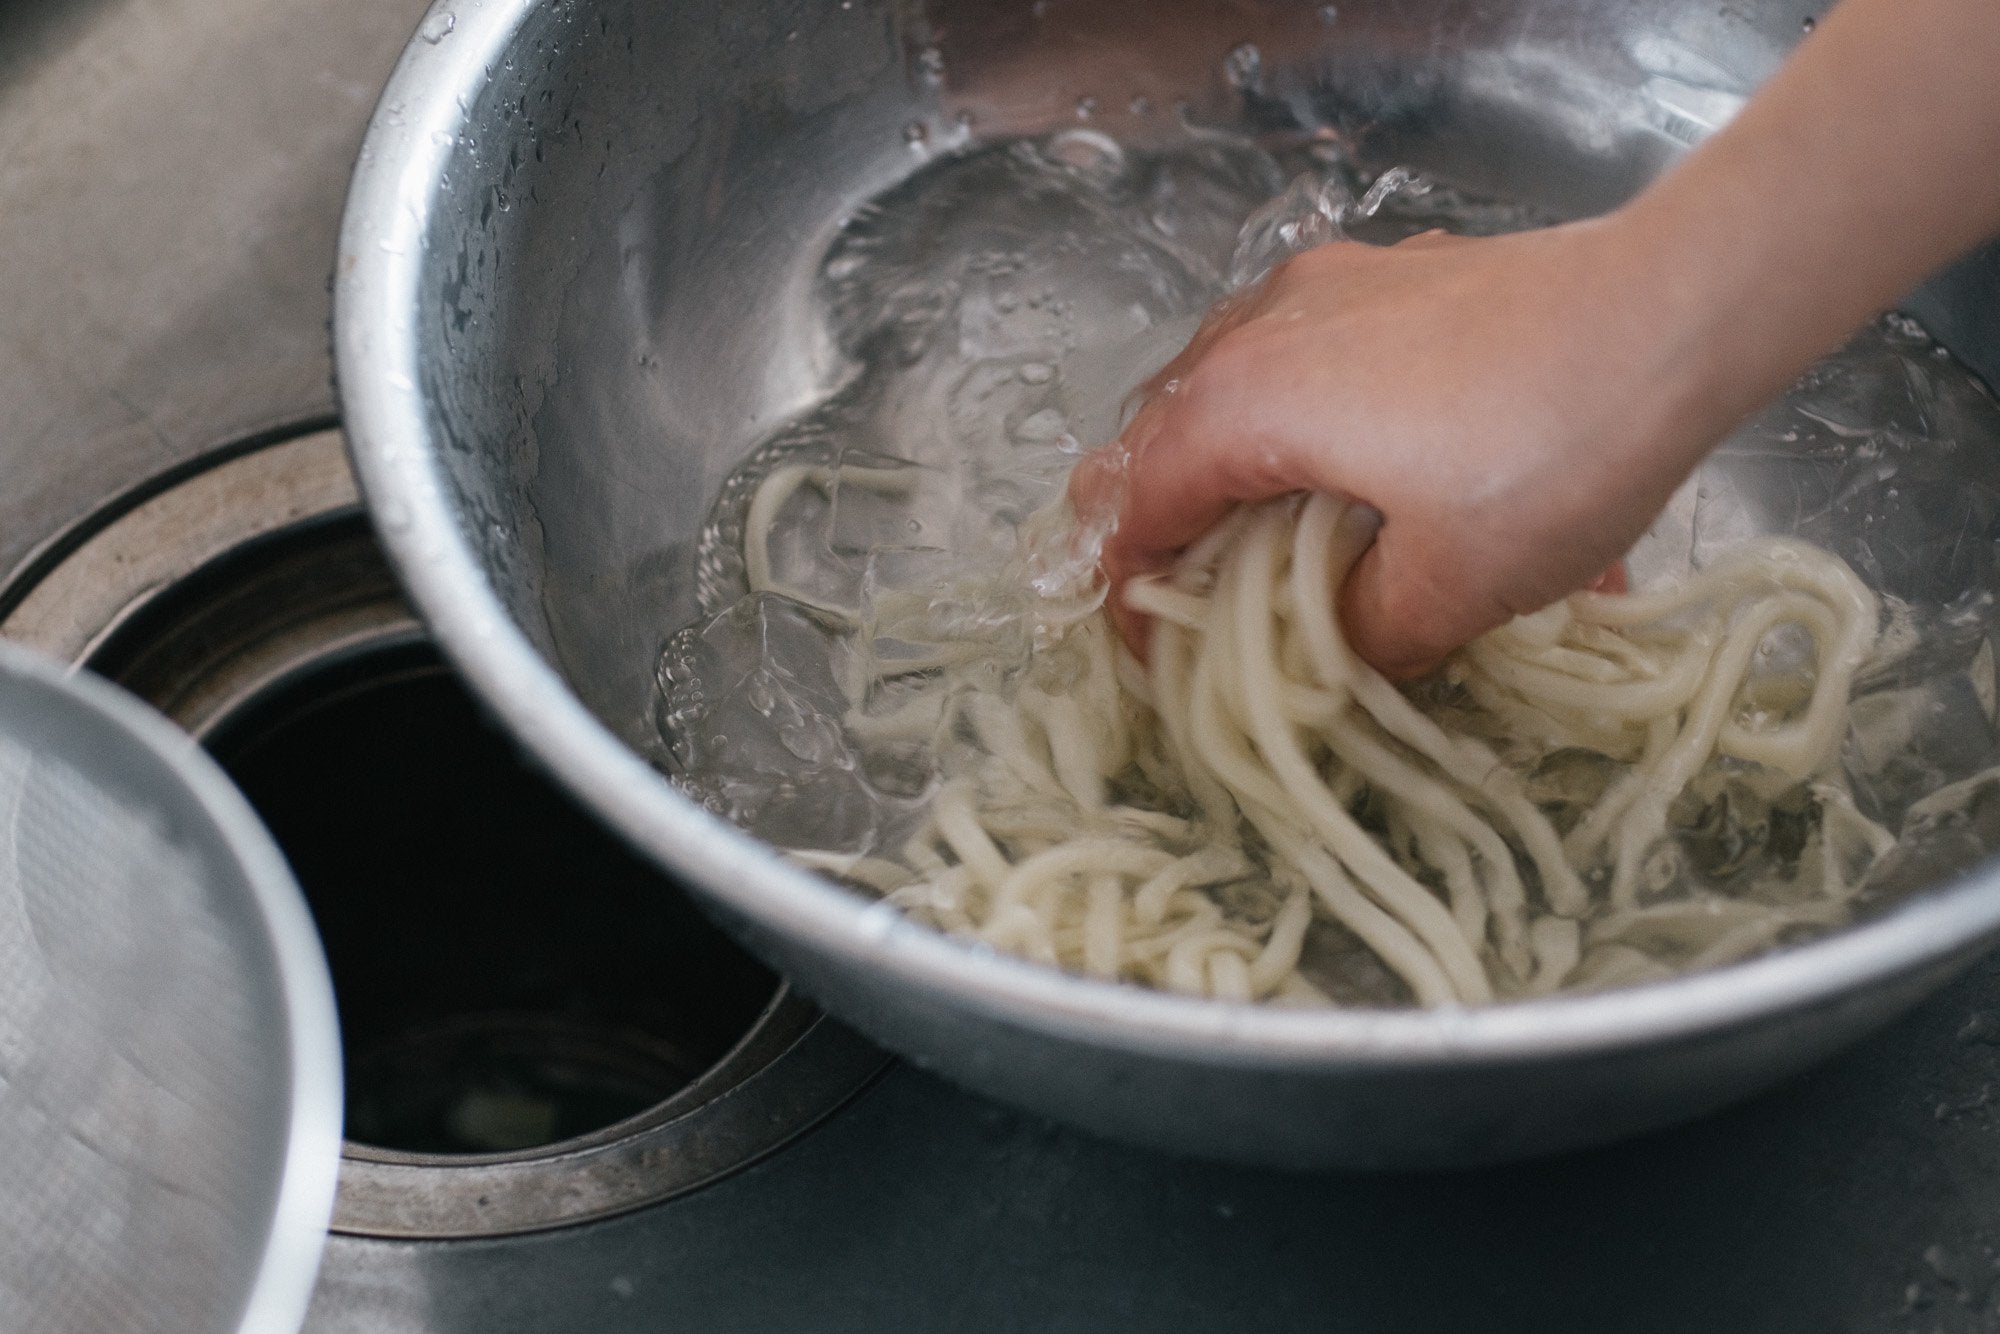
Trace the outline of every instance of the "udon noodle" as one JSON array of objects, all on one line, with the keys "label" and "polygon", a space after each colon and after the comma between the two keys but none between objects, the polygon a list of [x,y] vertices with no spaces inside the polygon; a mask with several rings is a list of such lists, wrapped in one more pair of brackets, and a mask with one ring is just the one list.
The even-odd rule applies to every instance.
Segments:
[{"label": "udon noodle", "polygon": [[[1732,961],[1844,918],[1863,875],[1894,839],[1856,809],[1838,765],[1852,683],[1877,639],[1877,600],[1841,560],[1804,542],[1774,538],[1744,544],[1673,588],[1630,594],[1584,593],[1490,633],[1457,656],[1422,697],[1399,690],[1350,652],[1335,614],[1337,589],[1370,537],[1358,512],[1317,495],[1243,508],[1185,555],[1169,576],[1131,584],[1126,599],[1152,619],[1147,664],[1126,653],[1091,598],[1041,608],[1040,646],[1024,672],[993,671],[979,644],[926,624],[922,599],[884,600],[872,635],[921,648],[889,661],[868,654],[850,675],[847,731],[864,746],[923,743],[935,750],[940,778],[925,819],[901,847],[865,855],[794,848],[794,859],[880,894],[892,905],[953,935],[1078,973],[1238,1001],[1329,1002],[1303,966],[1317,927],[1359,943],[1419,1005],[1463,1004],[1636,982]],[[1704,785],[1732,784],[1791,814],[1792,845],[1719,882],[1687,868],[1669,826],[1676,803],[1701,802]],[[765,548],[774,515],[798,487],[833,485],[832,472],[793,466],[765,479],[745,523],[745,565],[753,591],[803,597],[774,582]],[[844,469],[840,482],[893,493],[909,479],[895,469]],[[858,624],[851,610],[807,600],[819,615]]]}]

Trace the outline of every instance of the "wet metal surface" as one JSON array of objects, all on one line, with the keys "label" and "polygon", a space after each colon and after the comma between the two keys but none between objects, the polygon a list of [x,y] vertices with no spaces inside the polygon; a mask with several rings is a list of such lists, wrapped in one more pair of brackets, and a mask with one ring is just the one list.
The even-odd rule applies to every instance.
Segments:
[{"label": "wet metal surface", "polygon": [[407,0],[82,0],[17,0],[0,8],[0,300],[0,452],[6,468],[0,572],[109,495],[225,442],[330,414],[332,399],[326,334],[327,288],[338,211],[367,113],[422,7]]}]

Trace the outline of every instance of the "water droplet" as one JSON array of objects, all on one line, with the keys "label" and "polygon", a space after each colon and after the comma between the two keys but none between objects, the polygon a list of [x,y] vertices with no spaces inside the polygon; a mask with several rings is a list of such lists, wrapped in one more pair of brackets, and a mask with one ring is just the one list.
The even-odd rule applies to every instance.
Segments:
[{"label": "water droplet", "polygon": [[1974,1011],[1956,1032],[1956,1040],[1962,1043],[1976,1043],[2000,1046],[2000,1019],[1984,1011]]},{"label": "water droplet", "polygon": [[906,143],[914,149],[921,149],[926,145],[929,135],[928,127],[922,121],[911,121],[904,127],[903,136]]},{"label": "water droplet", "polygon": [[1025,443],[1048,443],[1059,439],[1066,431],[1067,423],[1062,413],[1053,408],[1046,408],[1032,414],[1019,423],[1014,432],[1015,438]]},{"label": "water droplet", "polygon": [[918,71],[924,82],[933,87],[941,85],[945,78],[945,60],[942,52],[937,46],[926,46],[918,53],[917,60]]},{"label": "water droplet", "polygon": [[1258,92],[1262,83],[1261,52],[1254,43],[1245,43],[1230,51],[1225,58],[1223,68],[1224,77],[1229,86],[1243,92]]},{"label": "water droplet", "polygon": [[1807,16],[1802,20],[1801,27],[1802,32],[1806,34],[1810,34],[1816,29],[1816,22],[1815,18],[1811,16]]},{"label": "water droplet", "polygon": [[1020,379],[1024,383],[1037,385],[1046,383],[1053,377],[1054,371],[1051,365],[1041,362],[1030,362],[1022,365],[1017,372]]},{"label": "water droplet", "polygon": [[1318,11],[1318,16],[1321,23],[1326,26],[1333,26],[1338,20],[1338,10],[1336,5],[1327,4],[1320,7]]},{"label": "water droplet", "polygon": [[1131,115],[1142,117],[1150,115],[1153,109],[1151,99],[1142,94],[1133,96],[1128,105],[1128,109]]},{"label": "water droplet", "polygon": [[[1122,172],[1125,162],[1124,152],[1114,140],[1099,131],[1087,129],[1075,129],[1062,132],[1050,140],[1047,149],[1048,157],[1106,183]],[[1088,114],[1080,107],[1079,116]]]},{"label": "water droplet", "polygon": [[454,31],[456,23],[455,15],[449,12],[431,15],[419,28],[418,35],[428,45],[437,45]]},{"label": "water droplet", "polygon": [[1078,119],[1089,119],[1094,115],[1098,105],[1098,99],[1092,95],[1084,95],[1078,99],[1075,108],[1075,113]]}]

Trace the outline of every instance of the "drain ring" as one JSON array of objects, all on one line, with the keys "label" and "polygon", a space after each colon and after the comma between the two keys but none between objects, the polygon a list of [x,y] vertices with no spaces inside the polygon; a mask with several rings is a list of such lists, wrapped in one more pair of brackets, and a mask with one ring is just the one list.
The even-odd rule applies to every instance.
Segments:
[{"label": "drain ring", "polygon": [[[211,464],[136,489],[72,530],[0,590],[0,634],[125,683],[199,738],[214,739],[290,683],[337,660],[426,648],[428,641],[368,535],[338,431],[315,430],[264,445],[216,451]],[[603,1128],[526,1150],[476,1154],[410,1153],[351,1142],[345,1144],[332,1228],[359,1235],[410,1238],[496,1236],[599,1219],[683,1194],[771,1153],[848,1101],[886,1066],[887,1056],[824,1017],[781,983],[738,1041],[692,1082],[645,1111]],[[190,605],[205,619],[190,630]]]}]

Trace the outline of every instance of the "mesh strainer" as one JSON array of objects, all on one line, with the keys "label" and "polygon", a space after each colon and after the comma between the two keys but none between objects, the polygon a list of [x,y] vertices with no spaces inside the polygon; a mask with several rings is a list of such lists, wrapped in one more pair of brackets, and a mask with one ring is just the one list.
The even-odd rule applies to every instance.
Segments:
[{"label": "mesh strainer", "polygon": [[0,1331],[287,1331],[302,1322],[329,1215],[339,1152],[339,1049],[327,968],[298,888],[247,804],[190,740],[124,693],[0,643]]}]

